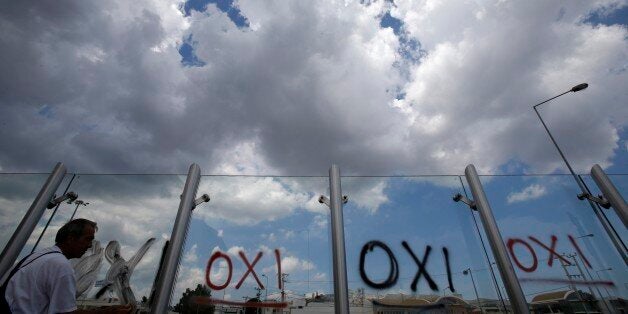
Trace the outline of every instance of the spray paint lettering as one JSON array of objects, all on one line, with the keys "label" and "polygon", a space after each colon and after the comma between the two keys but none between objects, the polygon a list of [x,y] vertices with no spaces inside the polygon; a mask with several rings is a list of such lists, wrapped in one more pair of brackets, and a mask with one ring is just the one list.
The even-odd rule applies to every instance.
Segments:
[{"label": "spray paint lettering", "polygon": [[[384,243],[380,241],[374,240],[366,243],[362,248],[360,255],[360,260],[359,269],[362,280],[370,287],[378,289],[383,289],[391,287],[397,282],[399,273],[399,268],[397,260],[391,249]],[[382,282],[373,282],[368,276],[364,267],[367,253],[376,247],[378,247],[386,253],[389,259],[390,269],[388,278]],[[412,291],[416,291],[419,280],[424,277],[431,289],[437,292],[438,286],[427,271],[427,264],[432,248],[431,246],[427,245],[422,259],[420,261],[406,241],[402,241],[402,245],[415,262],[417,267],[417,272],[411,284]],[[447,272],[449,287],[453,293],[455,289],[452,281],[451,270],[449,263],[449,252],[447,248],[442,247]]]},{"label": "spray paint lettering", "polygon": [[[525,272],[534,272],[538,266],[538,259],[534,247],[527,241],[521,238],[509,238],[506,243],[510,254],[515,264],[519,268]],[[548,252],[547,266],[552,267],[553,265],[554,259],[559,259],[563,264],[568,266],[572,265],[570,261],[556,251],[556,247],[558,239],[555,235],[551,235],[549,245],[547,245],[540,240],[533,236],[529,236],[528,239]],[[532,259],[532,264],[527,266],[522,263],[515,253],[514,250],[515,245],[520,245],[526,248],[529,252]],[[570,240],[571,244],[578,253],[587,268],[592,268],[586,256],[582,252],[574,237],[568,234],[568,239]]]},{"label": "spray paint lettering", "polygon": [[[207,286],[214,290],[219,291],[228,287],[232,278],[233,268],[233,264],[230,256],[220,251],[216,251],[210,258],[207,263],[205,275],[205,279]],[[235,306],[241,306],[247,308],[273,308],[282,309],[288,306],[288,302],[239,302],[215,299],[210,297],[203,297],[197,296],[192,298],[191,302],[196,304],[217,305],[219,304]],[[258,277],[254,267],[262,257],[263,253],[259,251],[251,263],[244,252],[240,251],[238,254],[245,266],[246,270],[234,288],[239,289],[249,274],[253,276],[260,289],[266,289]],[[220,285],[211,281],[211,270],[214,263],[217,259],[222,259],[226,262],[228,271],[226,281]],[[280,251],[275,248],[274,253],[277,267],[278,281],[279,290],[283,289],[283,282],[281,276],[281,264]]]},{"label": "spray paint lettering", "polygon": [[[214,290],[222,290],[228,287],[232,277],[233,265],[230,256],[220,251],[216,251],[209,259],[206,267],[205,278],[207,286]],[[258,261],[259,261],[263,254],[262,251],[258,252],[252,263],[250,263],[244,252],[240,251],[238,254],[247,268],[246,272],[242,276],[234,288],[239,289],[246,278],[247,278],[250,273],[254,278],[261,289],[265,289],[264,285],[260,281],[254,268]],[[213,264],[219,258],[226,260],[228,271],[227,277],[224,283],[220,285],[213,283],[210,275]],[[282,287],[281,272],[280,253],[278,249],[275,249],[275,258],[277,267],[278,281],[278,286],[280,290]]]},{"label": "spray paint lettering", "polygon": [[[508,238],[506,244],[509,252],[514,263],[518,268],[527,273],[531,273],[537,270],[539,262],[534,246],[524,239],[520,238]],[[548,252],[547,265],[552,268],[555,258],[564,266],[571,266],[572,262],[566,259],[564,255],[559,254],[556,250],[558,239],[554,234],[550,236],[549,244],[544,243],[534,236],[528,236],[527,239]],[[575,280],[571,278],[566,279],[560,278],[519,278],[523,282],[532,282],[555,283],[553,284],[564,283],[582,285],[590,285],[614,286],[613,281],[595,280]],[[587,268],[591,269],[592,267],[588,259],[583,253],[581,249],[572,235],[567,235],[567,237],[583,263]],[[518,245],[527,250],[532,260],[531,264],[525,265],[515,253],[514,247]],[[572,258],[576,255],[571,255]]]}]

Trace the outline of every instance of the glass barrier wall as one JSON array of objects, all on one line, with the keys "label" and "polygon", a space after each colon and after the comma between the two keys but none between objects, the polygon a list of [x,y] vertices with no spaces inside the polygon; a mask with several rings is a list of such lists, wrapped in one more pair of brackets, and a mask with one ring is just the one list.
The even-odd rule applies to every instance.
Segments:
[{"label": "glass barrier wall", "polygon": [[[54,210],[48,209],[22,251],[22,256],[31,253],[38,238],[42,237],[35,250],[40,250],[54,245],[54,239],[58,229],[72,218],[83,218],[95,221],[98,225],[95,242],[81,259],[71,259],[77,278],[78,302],[79,308],[115,305],[133,300],[138,301],[138,308],[142,309],[153,285],[164,243],[170,236],[179,203],[179,199],[186,177],[178,175],[74,175],[68,174],[60,186],[57,195],[61,195],[65,189],[76,192],[79,198],[71,203],[62,202],[52,218],[51,215]],[[5,216],[5,208],[3,208],[2,225],[12,228],[5,237],[3,229],[3,240],[8,239],[44,182],[48,175],[19,175],[1,182],[8,187],[2,190],[2,203],[12,205],[6,207],[7,213],[13,210],[14,214]],[[44,232],[45,224],[49,225]]]},{"label": "glass barrier wall", "polygon": [[579,200],[576,196],[579,192],[578,187],[571,176],[561,175],[549,176],[481,176],[481,180],[509,253],[526,298],[534,312],[601,313],[625,311],[625,300],[628,295],[628,274],[625,263],[613,246],[588,202]]},{"label": "glass barrier wall", "polygon": [[[202,176],[197,195],[210,194],[211,202],[200,205],[194,210],[178,274],[178,278],[170,303],[176,311],[204,312],[213,310],[217,313],[230,312],[235,313],[244,309],[248,312],[257,313],[297,310],[306,306],[306,300],[317,299],[328,299],[333,293],[333,274],[331,270],[331,248],[329,240],[329,209],[318,201],[320,195],[328,195],[328,177],[250,177]],[[241,303],[248,303],[246,309]],[[327,308],[333,312],[333,305]]]},{"label": "glass barrier wall", "polygon": [[342,178],[343,194],[348,196],[349,200],[344,209],[347,260],[351,313],[401,313],[409,308],[418,311],[445,313],[470,313],[476,311],[502,311],[505,303],[496,286],[487,254],[491,255],[490,248],[483,245],[472,211],[468,206],[453,201],[452,197],[458,193],[465,194],[458,176],[442,176],[438,177]]},{"label": "glass barrier wall", "polygon": [[[30,207],[50,174],[0,174],[0,248],[4,249],[19,224]],[[32,248],[42,232],[54,209],[46,209],[40,221],[25,246],[18,260],[26,254],[30,253]],[[66,174],[58,188],[56,195],[61,196],[67,188],[73,176],[72,174]],[[64,202],[60,207],[67,206]]]},{"label": "glass barrier wall", "polygon": [[[171,310],[180,312],[325,313],[334,313],[333,274],[329,207],[319,202],[320,195],[329,196],[329,178],[319,177],[202,176],[197,195],[210,194],[211,202],[200,204],[193,212],[171,301]],[[509,312],[509,302],[477,212],[451,199],[457,192],[468,197],[465,178],[456,176],[422,176],[418,177],[342,177],[342,192],[349,197],[343,209],[350,311],[354,313],[387,313],[407,311],[471,313]],[[534,312],[561,312],[604,313],[626,311],[624,300],[628,297],[628,275],[626,265],[613,246],[588,202],[577,200],[578,188],[570,175],[541,176],[481,176],[482,182],[527,300]],[[57,192],[74,191],[80,196],[73,203],[62,202],[51,220],[52,210],[47,210],[21,254],[30,253],[41,235],[37,250],[53,245],[56,231],[72,217],[89,219],[98,222],[97,243],[82,259],[73,261],[79,281],[79,306],[86,307],[119,304],[133,299],[146,311],[164,246],[172,230],[186,176],[180,175],[69,175],[64,178]],[[5,245],[49,174],[1,174],[0,179],[0,244]],[[603,210],[625,242],[626,230],[612,210]],[[623,196],[628,189],[626,176],[609,175]],[[594,194],[600,193],[590,177],[582,176]]]}]

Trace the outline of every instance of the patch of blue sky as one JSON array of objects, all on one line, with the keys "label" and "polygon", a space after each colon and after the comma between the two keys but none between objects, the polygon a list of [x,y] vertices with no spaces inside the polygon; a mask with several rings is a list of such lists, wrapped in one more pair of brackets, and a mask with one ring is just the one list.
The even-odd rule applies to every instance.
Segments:
[{"label": "patch of blue sky", "polygon": [[[215,4],[218,9],[226,14],[235,25],[239,28],[249,28],[249,22],[247,18],[243,16],[239,8],[234,5],[234,0],[188,0],[183,4],[182,9],[186,16],[190,15],[192,10],[200,12],[204,12],[209,4]],[[188,38],[185,39],[179,48],[179,52],[182,57],[181,63],[185,66],[196,67],[203,67],[206,63],[197,57],[194,50],[195,43],[192,39],[192,34],[190,34]]]},{"label": "patch of blue sky", "polygon": [[391,28],[396,36],[399,38],[400,47],[398,51],[405,60],[412,63],[416,63],[420,61],[420,58],[426,55],[426,51],[422,50],[420,42],[414,38],[410,37],[408,33],[404,29],[403,21],[399,19],[392,16],[390,12],[386,12],[380,19],[380,27],[385,28]]},{"label": "patch of blue sky", "polygon": [[234,0],[189,0],[184,3],[183,8],[184,13],[189,16],[191,11],[194,10],[200,12],[204,12],[209,4],[215,4],[218,9],[227,14],[231,21],[237,26],[241,28],[245,27],[249,27],[249,22],[247,18],[243,16],[240,10],[237,6],[234,6]]},{"label": "patch of blue sky", "polygon": [[604,25],[608,26],[613,25],[628,25],[628,5],[623,4],[613,8],[603,8],[596,11],[592,12],[585,18],[584,23],[595,25]]},{"label": "patch of blue sky", "polygon": [[55,112],[53,106],[48,104],[43,104],[45,105],[41,106],[37,113],[37,114],[41,116],[49,119],[53,119],[55,116]]},{"label": "patch of blue sky", "polygon": [[186,38],[185,38],[183,42],[179,48],[179,53],[182,58],[181,62],[184,66],[195,67],[203,67],[206,63],[200,59],[198,57],[195,53],[195,47],[196,43],[193,39],[191,34]]}]

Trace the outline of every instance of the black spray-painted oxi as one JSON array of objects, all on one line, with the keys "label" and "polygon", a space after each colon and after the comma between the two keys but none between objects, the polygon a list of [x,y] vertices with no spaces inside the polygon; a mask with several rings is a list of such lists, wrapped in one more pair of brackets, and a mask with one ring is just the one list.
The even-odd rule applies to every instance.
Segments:
[{"label": "black spray-painted oxi", "polygon": [[[370,287],[378,289],[383,289],[391,287],[398,281],[399,271],[398,263],[391,249],[384,243],[380,241],[374,240],[366,243],[363,247],[360,254],[360,261],[359,265],[360,269],[360,275],[363,281]],[[390,270],[388,278],[385,281],[377,283],[372,281],[368,277],[364,268],[366,255],[369,251],[373,251],[374,247],[378,247],[385,251],[389,259],[390,266]],[[411,284],[412,291],[416,291],[418,282],[422,276],[425,278],[430,288],[435,291],[438,291],[438,286],[434,281],[427,271],[426,266],[432,248],[428,245],[421,261],[416,256],[406,241],[402,241],[402,245],[411,256],[417,265],[418,270]],[[443,248],[443,253],[445,261],[449,286],[452,292],[456,292],[452,280],[449,258],[449,253],[447,248]]]},{"label": "black spray-painted oxi", "polygon": [[406,249],[413,259],[417,265],[418,270],[411,284],[412,291],[416,291],[417,285],[420,278],[423,273],[428,283],[429,287],[433,290],[438,290],[438,287],[426,270],[427,261],[429,257],[431,250],[431,246],[427,245],[422,261],[420,262],[414,253],[411,249],[406,241],[402,241],[402,246]]},{"label": "black spray-painted oxi", "polygon": [[[394,255],[388,246],[382,242],[375,240],[366,243],[363,247],[360,254],[360,259],[359,263],[360,271],[360,275],[363,281],[369,286],[373,288],[380,289],[384,289],[393,286],[397,282],[399,273],[398,268],[398,264],[396,259]],[[368,277],[364,269],[365,259],[366,255],[368,251],[373,251],[375,246],[379,247],[385,251],[389,259],[390,266],[390,270],[388,278],[384,281],[380,283],[372,282]]]},{"label": "black spray-painted oxi", "polygon": [[455,292],[455,289],[453,284],[450,266],[449,257],[449,253],[447,248],[445,247],[442,248],[442,249],[446,265],[447,275],[449,286],[452,292]]}]

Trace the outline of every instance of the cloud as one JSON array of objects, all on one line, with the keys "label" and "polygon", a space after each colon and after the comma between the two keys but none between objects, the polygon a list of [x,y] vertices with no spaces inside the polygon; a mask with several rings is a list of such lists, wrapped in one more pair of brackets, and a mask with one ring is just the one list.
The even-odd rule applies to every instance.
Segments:
[{"label": "cloud", "polygon": [[314,269],[314,264],[311,262],[306,260],[302,260],[294,256],[288,256],[281,259],[281,266],[282,272],[287,273],[292,273],[298,271],[305,271]]},{"label": "cloud", "polygon": [[194,244],[190,250],[186,252],[183,258],[183,261],[189,263],[193,263],[197,261],[198,261],[197,248],[197,244]]},{"label": "cloud", "polygon": [[507,201],[510,205],[512,203],[521,202],[537,199],[541,197],[547,193],[547,191],[545,187],[541,185],[537,184],[533,184],[528,186],[519,192],[511,192],[507,197]]},{"label": "cloud", "polygon": [[[191,162],[198,162],[206,173],[255,174],[323,174],[332,162],[339,164],[346,174],[460,173],[466,164],[473,163],[483,172],[496,173],[511,159],[530,165],[530,171],[550,171],[563,168],[529,106],[536,101],[550,97],[584,80],[592,84],[586,91],[562,97],[540,109],[578,171],[596,162],[608,167],[620,140],[618,131],[628,122],[625,63],[627,46],[625,27],[587,24],[586,19],[592,13],[619,9],[616,1],[586,2],[576,4],[487,1],[464,2],[406,1],[393,6],[383,0],[366,4],[355,1],[314,3],[273,1],[261,4],[249,0],[237,1],[239,11],[251,27],[237,27],[227,14],[212,5],[204,12],[181,13],[182,1],[132,1],[63,4],[64,11],[42,3],[15,2],[0,13],[2,60],[0,64],[0,114],[4,131],[0,144],[13,149],[0,152],[0,167],[8,171],[48,171],[54,160],[62,160],[75,172],[183,172]],[[195,54],[206,64],[200,68],[182,65],[178,47],[192,34]],[[386,13],[400,21],[401,32],[380,27],[380,20]],[[411,53],[420,58],[409,60]]]}]

